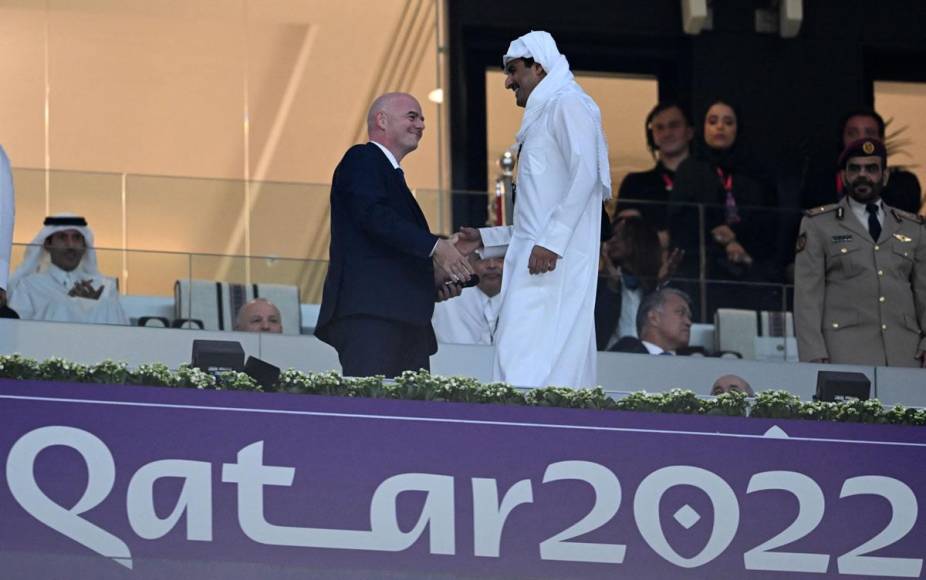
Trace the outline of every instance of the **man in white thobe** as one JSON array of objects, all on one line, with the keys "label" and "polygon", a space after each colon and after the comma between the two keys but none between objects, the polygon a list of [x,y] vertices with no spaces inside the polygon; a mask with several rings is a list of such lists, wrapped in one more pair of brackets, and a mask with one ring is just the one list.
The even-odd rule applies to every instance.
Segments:
[{"label": "man in white thobe", "polygon": [[129,320],[121,306],[115,280],[100,273],[93,244],[93,236],[84,218],[70,214],[61,214],[46,218],[44,226],[27,249],[24,260],[10,280],[10,307],[16,311],[22,319],[68,322],[127,324]]},{"label": "man in white thobe", "polygon": [[463,289],[460,296],[452,300],[446,300],[436,304],[432,322],[438,342],[457,344],[493,345],[501,299],[500,295],[504,262],[502,257],[481,259],[473,255],[471,259],[475,274],[479,276],[478,286]]},{"label": "man in white thobe", "polygon": [[0,308],[5,307],[7,300],[8,280],[15,212],[14,191],[10,163],[4,149],[0,145]]},{"label": "man in white thobe", "polygon": [[597,385],[594,311],[603,202],[611,197],[610,168],[599,108],[575,81],[566,58],[560,54],[551,35],[536,30],[513,41],[503,59],[506,75],[506,88],[515,91],[516,104],[526,109],[516,138],[519,150],[517,189],[513,225],[505,228],[464,229],[460,238],[480,240],[489,256],[494,248],[507,245],[501,307],[496,333],[494,378],[516,386],[535,387],[550,385],[585,387]]}]

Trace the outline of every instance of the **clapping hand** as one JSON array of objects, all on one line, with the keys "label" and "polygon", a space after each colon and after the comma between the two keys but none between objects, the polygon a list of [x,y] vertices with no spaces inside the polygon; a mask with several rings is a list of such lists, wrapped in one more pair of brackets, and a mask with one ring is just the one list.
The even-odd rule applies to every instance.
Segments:
[{"label": "clapping hand", "polygon": [[82,280],[75,283],[73,288],[68,293],[69,296],[95,300],[99,299],[103,291],[105,286],[101,285],[98,289],[94,289],[91,280]]},{"label": "clapping hand", "polygon": [[674,275],[683,258],[684,260],[685,251],[679,248],[674,248],[662,262],[658,274],[658,284],[661,285],[669,281]]}]

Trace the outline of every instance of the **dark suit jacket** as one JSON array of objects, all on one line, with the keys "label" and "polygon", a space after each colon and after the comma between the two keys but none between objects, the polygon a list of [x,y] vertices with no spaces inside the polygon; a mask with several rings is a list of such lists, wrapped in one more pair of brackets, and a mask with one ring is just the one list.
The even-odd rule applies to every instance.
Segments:
[{"label": "dark suit jacket", "polygon": [[321,340],[329,342],[328,326],[338,318],[361,315],[416,325],[430,326],[435,297],[434,273],[430,253],[438,238],[430,233],[425,217],[405,182],[402,174],[393,167],[383,152],[373,143],[350,147],[334,172],[331,191],[331,232],[328,270],[325,281],[319,317],[315,333]]},{"label": "dark suit jacket", "polygon": [[649,354],[649,352],[643,344],[641,340],[635,337],[629,336],[622,337],[612,348],[610,352],[640,353],[638,354]]},{"label": "dark suit jacket", "polygon": [[619,322],[622,305],[622,298],[621,287],[618,282],[616,291],[609,288],[607,276],[599,274],[597,285],[595,308],[594,312],[597,350],[604,351]]}]

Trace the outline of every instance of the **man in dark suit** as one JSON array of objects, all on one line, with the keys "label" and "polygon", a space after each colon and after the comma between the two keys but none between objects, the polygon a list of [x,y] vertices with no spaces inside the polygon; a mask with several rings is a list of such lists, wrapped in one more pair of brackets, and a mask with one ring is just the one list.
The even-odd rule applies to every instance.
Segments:
[{"label": "man in dark suit", "polygon": [[636,321],[639,338],[628,336],[623,337],[610,350],[620,352],[659,355],[665,354],[674,355],[678,349],[689,346],[691,319],[690,298],[683,291],[666,287],[651,293],[645,297],[638,310]]},{"label": "man in dark suit", "polygon": [[416,149],[424,131],[424,120],[419,103],[410,94],[389,93],[376,98],[367,117],[369,143],[350,147],[336,169],[332,180],[330,257],[316,333],[319,338],[337,349],[344,376],[384,375],[391,378],[406,370],[429,369],[429,357],[437,348],[431,322],[437,286],[445,279],[462,282],[472,275],[471,264],[451,243],[431,233],[423,213],[406,184],[400,162],[407,154]]}]

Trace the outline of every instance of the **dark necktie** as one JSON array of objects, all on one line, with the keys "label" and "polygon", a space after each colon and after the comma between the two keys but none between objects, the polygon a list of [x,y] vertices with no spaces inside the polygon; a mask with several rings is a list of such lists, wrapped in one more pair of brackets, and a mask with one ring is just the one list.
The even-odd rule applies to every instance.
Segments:
[{"label": "dark necktie", "polygon": [[882,228],[877,216],[878,210],[878,205],[874,203],[870,203],[866,205],[866,210],[868,213],[868,229],[871,236],[874,241],[877,242],[880,236]]}]

